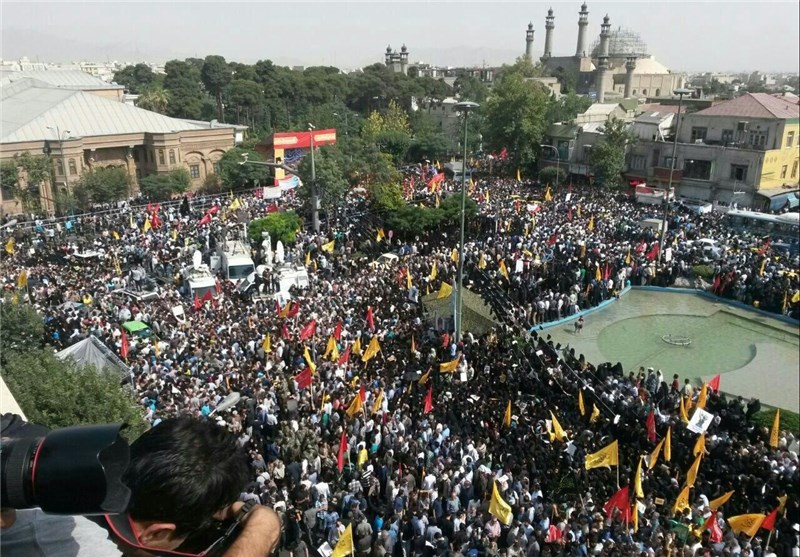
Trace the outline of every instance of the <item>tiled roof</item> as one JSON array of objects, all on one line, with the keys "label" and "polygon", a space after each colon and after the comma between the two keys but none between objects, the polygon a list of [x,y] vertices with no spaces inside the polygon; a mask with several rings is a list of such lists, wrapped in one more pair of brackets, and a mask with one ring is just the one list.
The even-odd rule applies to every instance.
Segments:
[{"label": "tiled roof", "polygon": [[797,104],[797,100],[790,97],[778,97],[765,93],[748,93],[734,99],[720,103],[696,113],[697,115],[712,116],[730,116],[746,118],[775,119],[793,119],[800,118],[800,105]]}]

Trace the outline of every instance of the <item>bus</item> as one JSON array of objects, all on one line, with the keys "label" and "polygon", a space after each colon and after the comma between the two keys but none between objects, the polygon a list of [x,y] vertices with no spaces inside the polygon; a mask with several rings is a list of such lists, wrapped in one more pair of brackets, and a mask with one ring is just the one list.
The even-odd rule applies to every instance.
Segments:
[{"label": "bus", "polygon": [[746,231],[761,236],[768,236],[775,242],[785,242],[791,245],[797,246],[800,229],[800,213],[786,213],[775,215],[734,209],[730,209],[726,215],[726,220],[730,226],[736,230]]}]

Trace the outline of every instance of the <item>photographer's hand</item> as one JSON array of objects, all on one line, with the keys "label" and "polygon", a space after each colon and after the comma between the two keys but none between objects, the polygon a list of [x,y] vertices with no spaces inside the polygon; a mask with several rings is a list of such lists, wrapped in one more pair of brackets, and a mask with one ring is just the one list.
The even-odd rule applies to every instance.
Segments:
[{"label": "photographer's hand", "polygon": [[[261,505],[254,507],[243,521],[243,528],[239,536],[223,555],[223,557],[265,557],[272,553],[279,541],[281,530],[280,519],[274,511]],[[233,517],[244,503],[238,502],[217,514],[214,518],[223,519]]]}]

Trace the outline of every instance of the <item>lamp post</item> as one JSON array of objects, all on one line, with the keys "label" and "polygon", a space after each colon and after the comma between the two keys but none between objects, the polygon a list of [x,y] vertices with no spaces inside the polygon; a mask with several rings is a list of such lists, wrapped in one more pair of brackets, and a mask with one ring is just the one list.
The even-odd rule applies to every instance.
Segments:
[{"label": "lamp post", "polygon": [[676,162],[677,147],[678,137],[680,129],[682,100],[683,96],[691,94],[692,90],[684,88],[677,88],[672,92],[679,96],[679,101],[676,125],[676,130],[674,135],[669,177],[668,188],[664,195],[664,206],[658,258],[658,263],[662,263],[665,244],[669,206],[669,195],[672,190],[673,178]]},{"label": "lamp post", "polygon": [[311,182],[310,186],[312,210],[312,223],[315,234],[319,234],[320,228],[318,207],[319,205],[316,184],[315,157],[314,134],[315,127],[309,122],[308,127],[310,141],[311,161]]},{"label": "lamp post", "polygon": [[555,181],[555,185],[556,191],[558,188],[558,183],[560,168],[560,154],[557,148],[551,145],[540,144],[540,148],[545,149],[551,149],[555,152],[556,156],[557,166],[557,171]]},{"label": "lamp post", "polygon": [[454,107],[455,110],[463,115],[464,123],[464,134],[462,168],[461,201],[460,226],[459,256],[457,270],[457,286],[454,313],[455,337],[456,343],[462,340],[463,313],[463,280],[464,258],[465,224],[466,180],[468,140],[468,113],[479,108],[479,104],[472,102],[466,101],[457,103]]},{"label": "lamp post", "polygon": [[[344,113],[345,124],[344,135],[347,136],[348,134],[349,127],[348,122],[348,114],[346,110]],[[335,112],[334,111],[333,116],[337,117],[341,117],[340,113]]]}]

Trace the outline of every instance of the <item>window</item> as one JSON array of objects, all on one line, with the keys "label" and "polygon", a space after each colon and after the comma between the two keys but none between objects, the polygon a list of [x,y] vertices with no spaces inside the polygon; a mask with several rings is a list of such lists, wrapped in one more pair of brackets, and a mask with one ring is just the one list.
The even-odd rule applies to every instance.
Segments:
[{"label": "window", "polygon": [[707,134],[707,127],[692,127],[691,132],[691,142],[694,143],[698,141],[705,141]]},{"label": "window", "polygon": [[740,165],[732,164],[731,166],[730,179],[734,180],[738,182],[742,182],[746,181],[747,177],[748,165]]},{"label": "window", "polygon": [[792,131],[787,133],[786,147],[788,148],[792,147],[794,143],[795,133],[796,132]]},{"label": "window", "polygon": [[712,161],[689,159],[684,162],[683,177],[687,179],[706,180],[710,180],[712,171]]},{"label": "window", "polygon": [[169,157],[170,165],[175,165],[176,163],[175,151],[174,149],[170,149],[169,152]]},{"label": "window", "polygon": [[780,177],[781,179],[785,179],[787,174],[788,169],[788,165],[783,165],[781,169]]},{"label": "window", "polygon": [[664,157],[664,161],[663,168],[671,168],[673,163],[672,162],[672,157],[670,156],[666,156],[668,157]]},{"label": "window", "polygon": [[654,167],[658,167],[659,165],[658,163],[660,159],[660,149],[655,149],[652,154],[652,161],[651,165]]},{"label": "window", "polygon": [[647,96],[647,89],[643,89],[642,94],[643,96]]},{"label": "window", "polygon": [[721,137],[721,141],[723,144],[727,144],[735,142],[734,141],[734,131],[731,129],[724,129],[726,130],[722,130]]},{"label": "window", "polygon": [[64,175],[64,167],[63,160],[61,159],[56,159],[56,171],[57,175],[62,176]]},{"label": "window", "polygon": [[68,162],[69,172],[70,175],[77,175],[77,169],[76,162],[74,158],[70,158]]},{"label": "window", "polygon": [[661,95],[660,89],[658,87],[655,92],[655,96],[658,97]]},{"label": "window", "polygon": [[199,165],[191,165],[189,166],[190,174],[192,179],[196,179],[200,177],[200,169]]},{"label": "window", "polygon": [[642,170],[646,167],[646,157],[642,155],[632,155],[630,159],[630,169]]},{"label": "window", "polygon": [[159,149],[158,154],[158,158],[160,166],[165,164],[165,156],[164,149]]},{"label": "window", "polygon": [[793,164],[791,174],[791,178],[797,178],[798,166],[799,161],[795,160]]},{"label": "window", "polygon": [[754,131],[749,133],[749,144],[752,146],[765,146],[767,142],[767,132]]}]

